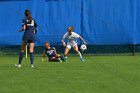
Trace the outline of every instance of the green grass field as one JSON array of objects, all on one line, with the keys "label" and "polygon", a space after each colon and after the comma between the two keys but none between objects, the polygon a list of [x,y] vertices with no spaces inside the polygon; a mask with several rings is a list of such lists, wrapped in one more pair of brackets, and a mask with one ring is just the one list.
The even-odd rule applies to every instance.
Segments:
[{"label": "green grass field", "polygon": [[0,93],[140,93],[140,56],[86,56],[85,58],[86,62],[80,62],[78,57],[68,57],[68,62],[64,63],[48,63],[50,62],[41,63],[41,58],[37,56],[36,58],[35,56],[35,67],[33,68],[30,67],[29,58],[26,60],[24,57],[23,63],[21,68],[17,68],[13,66],[16,64],[18,60],[18,56],[0,56]]}]

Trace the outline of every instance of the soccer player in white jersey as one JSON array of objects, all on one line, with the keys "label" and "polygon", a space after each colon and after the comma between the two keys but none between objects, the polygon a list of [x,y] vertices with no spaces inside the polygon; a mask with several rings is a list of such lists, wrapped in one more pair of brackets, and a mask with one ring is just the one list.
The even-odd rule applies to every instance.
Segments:
[{"label": "soccer player in white jersey", "polygon": [[[67,55],[69,51],[71,48],[72,47],[73,47],[76,53],[80,56],[80,60],[83,61],[84,61],[84,60],[78,48],[77,41],[77,40],[79,37],[86,46],[86,43],[83,38],[79,35],[77,33],[73,32],[73,27],[69,26],[71,27],[68,27],[67,31],[64,35],[62,39],[62,43],[64,47],[67,47],[65,49],[64,56],[67,60]],[[65,38],[68,39],[68,40],[67,45],[64,40]]]}]

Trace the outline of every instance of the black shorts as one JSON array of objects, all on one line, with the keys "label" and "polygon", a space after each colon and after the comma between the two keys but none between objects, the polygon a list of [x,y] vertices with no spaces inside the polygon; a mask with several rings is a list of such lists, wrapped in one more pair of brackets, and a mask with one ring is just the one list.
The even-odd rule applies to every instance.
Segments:
[{"label": "black shorts", "polygon": [[32,40],[28,40],[27,43],[34,43],[36,42]]},{"label": "black shorts", "polygon": [[25,36],[23,36],[22,40],[26,43],[35,43],[35,37],[29,38]]},{"label": "black shorts", "polygon": [[23,39],[23,40],[26,44],[29,43],[35,43],[35,40],[29,40]]},{"label": "black shorts", "polygon": [[56,61],[57,58],[54,56],[52,56],[48,58],[49,63],[50,62],[52,62]]}]

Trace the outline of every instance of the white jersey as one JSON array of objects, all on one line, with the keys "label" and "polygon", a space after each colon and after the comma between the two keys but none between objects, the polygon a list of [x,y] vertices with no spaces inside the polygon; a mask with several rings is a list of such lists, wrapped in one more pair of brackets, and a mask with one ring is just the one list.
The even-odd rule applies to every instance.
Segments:
[{"label": "white jersey", "polygon": [[70,35],[68,35],[68,32],[66,32],[63,37],[64,39],[67,38],[70,43],[74,43],[78,40],[76,39],[80,37],[80,35],[76,34],[78,33],[72,32],[72,34]]}]

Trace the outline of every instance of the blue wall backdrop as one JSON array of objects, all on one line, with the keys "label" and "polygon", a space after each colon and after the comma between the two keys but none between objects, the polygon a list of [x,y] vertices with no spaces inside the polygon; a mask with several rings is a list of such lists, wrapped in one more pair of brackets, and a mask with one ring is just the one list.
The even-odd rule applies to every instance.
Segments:
[{"label": "blue wall backdrop", "polygon": [[[30,9],[32,13],[33,17],[37,22],[39,26],[38,29],[37,37],[36,46],[42,46],[43,42],[48,41],[53,45],[57,45],[61,44],[61,39],[63,35],[67,30],[67,26],[72,26],[76,29],[74,31],[79,34],[85,39],[89,46],[90,45],[117,45],[136,44],[140,44],[140,11],[139,13],[140,5],[140,0],[0,0],[0,46],[15,45],[20,45],[21,43],[23,33],[19,33],[18,31],[21,27],[21,22],[24,17],[24,10],[26,9]],[[80,41],[79,44],[81,43]]]}]

